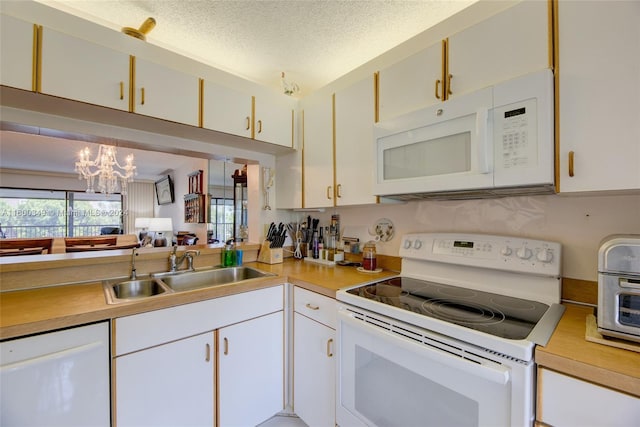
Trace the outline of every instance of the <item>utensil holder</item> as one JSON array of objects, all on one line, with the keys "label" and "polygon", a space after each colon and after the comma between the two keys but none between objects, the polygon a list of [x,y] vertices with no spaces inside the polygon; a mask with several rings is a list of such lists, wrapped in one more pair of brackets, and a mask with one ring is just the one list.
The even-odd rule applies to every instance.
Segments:
[{"label": "utensil holder", "polygon": [[268,241],[264,241],[260,249],[257,260],[259,262],[269,264],[277,264],[283,262],[283,248],[271,248],[268,246],[272,243]]}]

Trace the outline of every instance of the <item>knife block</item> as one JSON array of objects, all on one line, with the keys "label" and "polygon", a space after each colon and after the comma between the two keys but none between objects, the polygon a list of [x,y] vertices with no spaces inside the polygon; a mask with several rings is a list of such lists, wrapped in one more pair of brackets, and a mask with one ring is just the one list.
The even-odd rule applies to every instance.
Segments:
[{"label": "knife block", "polygon": [[272,243],[269,241],[264,241],[260,249],[257,260],[259,262],[269,264],[277,264],[283,262],[283,248],[271,248],[268,246]]}]

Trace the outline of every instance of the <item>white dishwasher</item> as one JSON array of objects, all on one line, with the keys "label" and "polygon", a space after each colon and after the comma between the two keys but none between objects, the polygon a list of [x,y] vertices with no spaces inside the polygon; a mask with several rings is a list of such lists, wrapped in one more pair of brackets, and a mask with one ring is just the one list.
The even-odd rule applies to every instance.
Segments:
[{"label": "white dishwasher", "polygon": [[0,342],[0,424],[4,427],[17,426],[110,426],[110,373],[109,330],[108,321],[100,323]]}]

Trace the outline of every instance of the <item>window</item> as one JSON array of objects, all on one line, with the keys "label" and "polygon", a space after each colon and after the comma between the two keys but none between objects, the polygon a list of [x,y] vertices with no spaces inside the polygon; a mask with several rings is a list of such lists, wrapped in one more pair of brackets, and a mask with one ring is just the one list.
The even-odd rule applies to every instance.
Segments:
[{"label": "window", "polygon": [[119,232],[123,225],[122,198],[120,194],[109,194],[46,190],[33,190],[0,188],[0,227],[2,236],[8,238],[66,237],[99,235]]},{"label": "window", "polygon": [[212,229],[209,232],[209,241],[216,240],[219,242],[225,242],[229,239],[233,238],[233,226],[234,210],[233,199],[217,198],[211,197],[211,216],[210,220]]}]

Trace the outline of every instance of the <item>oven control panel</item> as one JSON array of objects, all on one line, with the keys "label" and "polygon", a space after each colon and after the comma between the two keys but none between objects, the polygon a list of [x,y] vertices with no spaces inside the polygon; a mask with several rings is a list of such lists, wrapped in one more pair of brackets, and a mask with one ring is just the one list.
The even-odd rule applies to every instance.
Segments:
[{"label": "oven control panel", "polygon": [[527,273],[550,275],[559,275],[561,266],[561,245],[558,243],[517,237],[476,234],[436,233],[416,233],[403,236],[400,251],[400,257],[428,261],[433,261]]}]

